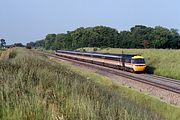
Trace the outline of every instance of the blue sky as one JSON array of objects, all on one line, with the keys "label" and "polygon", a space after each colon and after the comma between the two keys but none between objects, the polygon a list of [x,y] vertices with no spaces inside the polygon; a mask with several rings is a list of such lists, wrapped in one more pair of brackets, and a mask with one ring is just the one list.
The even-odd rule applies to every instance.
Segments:
[{"label": "blue sky", "polygon": [[75,29],[79,27],[89,27],[98,25],[102,25],[111,27],[115,28],[120,31],[123,30],[128,30],[132,27],[137,24],[147,25],[152,27],[157,26],[163,26],[169,28],[176,28],[180,30],[180,0],[0,0],[0,38],[4,38],[9,45],[16,42],[21,42],[25,44],[30,41],[35,41],[43,38],[49,33],[64,33]]}]

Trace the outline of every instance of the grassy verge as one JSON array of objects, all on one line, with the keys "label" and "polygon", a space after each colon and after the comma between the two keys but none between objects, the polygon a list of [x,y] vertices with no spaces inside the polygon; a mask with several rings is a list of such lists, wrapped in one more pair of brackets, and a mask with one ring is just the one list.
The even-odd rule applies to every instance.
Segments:
[{"label": "grassy verge", "polygon": [[56,62],[51,61],[45,57],[35,53],[30,50],[20,49],[16,49],[16,56],[6,61],[0,61],[0,119],[6,120],[7,119],[15,119],[19,120],[30,119],[37,119],[41,120],[48,119],[77,120],[110,120],[108,119],[117,120],[115,119],[124,120],[162,120],[160,119],[176,120],[180,117],[178,113],[180,113],[179,109],[157,101],[151,98],[130,90],[126,88],[122,88],[115,85],[110,82],[105,78],[92,73],[83,72],[77,69],[73,69],[63,65]]},{"label": "grassy verge", "polygon": [[0,58],[1,56],[1,55],[4,50],[5,49],[0,49]]},{"label": "grassy verge", "polygon": [[[158,49],[128,49],[110,48],[107,48],[103,49],[96,49],[98,53],[99,52],[113,53],[117,53],[121,54],[123,50],[124,55],[125,54],[139,54],[145,57],[146,62],[149,67],[151,67],[151,70],[154,74],[159,75],[176,79],[179,79],[180,81],[180,50],[176,50]],[[93,48],[83,48],[87,51],[93,51]]]},{"label": "grassy verge", "polygon": [[[104,86],[108,89],[114,90],[118,92],[118,94],[119,94],[124,97],[129,101],[137,105],[139,105],[139,109],[140,108],[142,107],[144,110],[148,110],[154,113],[156,113],[156,115],[159,115],[161,119],[170,120],[176,120],[180,119],[180,109],[179,107],[175,107],[168,104],[160,101],[154,98],[144,94],[130,89],[125,87],[120,86],[114,83],[112,83],[112,81],[107,78],[89,71],[80,69],[76,67],[63,63],[59,62],[61,64],[65,66],[70,68],[70,69],[76,73],[86,77],[89,80],[97,84]],[[134,108],[134,106],[128,106],[130,107]],[[57,62],[59,61],[55,61]]]},{"label": "grassy verge", "polygon": [[46,50],[43,48],[36,48],[35,50],[42,52],[50,53],[53,54],[55,50]]}]

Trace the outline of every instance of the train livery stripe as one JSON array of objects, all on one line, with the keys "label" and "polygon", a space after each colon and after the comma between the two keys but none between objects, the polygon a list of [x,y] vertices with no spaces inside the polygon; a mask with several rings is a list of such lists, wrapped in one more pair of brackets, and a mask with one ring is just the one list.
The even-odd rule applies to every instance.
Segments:
[{"label": "train livery stripe", "polygon": [[133,68],[133,64],[129,63],[125,63],[125,67],[132,68]]},{"label": "train livery stripe", "polygon": [[95,61],[105,63],[116,65],[118,65],[122,66],[122,62],[117,61],[109,60],[98,58],[93,58],[84,56],[74,55],[70,55],[61,53],[57,53],[64,56],[66,56],[73,57],[82,59],[89,60],[89,59]]}]

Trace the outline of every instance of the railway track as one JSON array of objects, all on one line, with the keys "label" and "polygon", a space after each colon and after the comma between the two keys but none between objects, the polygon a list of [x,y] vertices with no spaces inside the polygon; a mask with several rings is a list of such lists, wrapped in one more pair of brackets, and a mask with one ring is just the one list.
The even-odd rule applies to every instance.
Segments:
[{"label": "railway track", "polygon": [[180,80],[177,80],[164,77],[154,75],[144,74],[136,74],[120,70],[119,70],[112,68],[107,67],[98,65],[96,64],[89,63],[76,60],[63,57],[59,56],[58,56],[54,54],[42,53],[49,57],[52,57],[57,59],[61,59],[72,62],[77,63],[80,65],[84,65],[89,67],[93,67],[93,68],[109,72],[110,73],[117,75],[133,80],[146,84],[150,85],[163,89],[176,93],[180,94]]}]

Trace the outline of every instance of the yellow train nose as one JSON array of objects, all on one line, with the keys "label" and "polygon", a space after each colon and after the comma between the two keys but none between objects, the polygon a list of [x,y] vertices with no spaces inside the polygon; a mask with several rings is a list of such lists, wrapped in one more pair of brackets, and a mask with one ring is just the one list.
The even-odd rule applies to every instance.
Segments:
[{"label": "yellow train nose", "polygon": [[146,66],[144,65],[135,65],[133,68],[134,71],[136,72],[145,71]]}]

